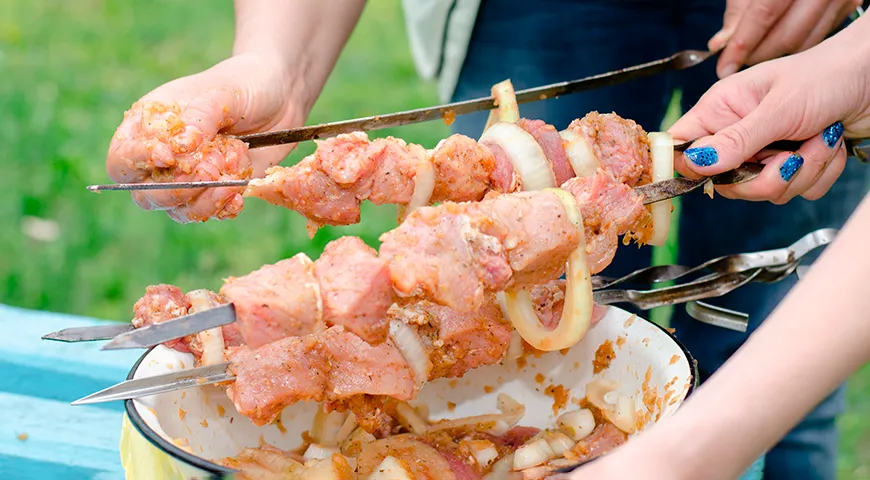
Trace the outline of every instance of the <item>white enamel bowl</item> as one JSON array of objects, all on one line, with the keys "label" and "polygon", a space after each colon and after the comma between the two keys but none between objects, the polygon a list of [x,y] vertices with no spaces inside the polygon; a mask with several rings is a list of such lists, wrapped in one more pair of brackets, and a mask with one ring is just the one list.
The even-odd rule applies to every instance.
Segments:
[{"label": "white enamel bowl", "polygon": [[[526,413],[519,425],[552,428],[555,422],[554,399],[546,393],[546,386],[560,385],[569,391],[572,399],[584,398],[586,384],[595,378],[618,381],[620,392],[632,396],[646,427],[673,414],[697,384],[696,364],[688,351],[665,329],[618,308],[610,307],[605,317],[591,329],[581,343],[564,353],[553,352],[537,357],[527,356],[522,369],[514,358],[470,372],[461,379],[439,379],[426,385],[413,405],[421,401],[429,405],[431,419],[452,418],[496,412],[496,395],[506,393],[526,406]],[[316,403],[297,403],[286,408],[281,416],[283,428],[273,424],[259,428],[237,412],[221,388],[206,386],[127,401],[121,446],[122,461],[129,480],[161,478],[170,479],[229,478],[233,471],[214,463],[222,458],[238,455],[243,448],[260,446],[263,440],[283,450],[301,446],[301,432],[311,429]],[[160,346],[146,353],[132,369],[128,378],[141,378],[193,367],[193,356]],[[599,347],[609,340],[616,355],[607,368],[593,375],[593,360]],[[566,409],[577,408],[575,403],[569,401]]]}]

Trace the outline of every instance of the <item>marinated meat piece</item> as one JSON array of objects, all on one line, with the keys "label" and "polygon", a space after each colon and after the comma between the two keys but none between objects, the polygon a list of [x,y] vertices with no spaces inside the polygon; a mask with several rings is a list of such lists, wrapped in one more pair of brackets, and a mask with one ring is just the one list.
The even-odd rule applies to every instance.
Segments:
[{"label": "marinated meat piece", "polygon": [[577,443],[571,450],[565,453],[565,458],[578,463],[585,462],[608,452],[627,442],[627,435],[612,424],[610,423],[599,423],[590,435]]},{"label": "marinated meat piece", "polygon": [[648,183],[651,179],[651,162],[648,137],[642,128],[634,121],[622,118],[614,113],[608,114],[602,114],[592,111],[581,119],[574,120],[567,128],[584,137],[595,154],[602,167],[613,175],[616,181],[631,186]]},{"label": "marinated meat piece", "polygon": [[[170,105],[152,101],[142,101],[134,104],[126,113],[111,142],[106,165],[108,175],[116,182],[177,182],[248,179],[253,171],[247,152],[247,145],[242,141],[212,132],[206,132],[194,117],[175,104]],[[221,219],[236,217],[243,207],[242,187],[227,187],[214,189],[185,189],[144,192],[135,190],[131,196],[141,208],[148,210],[166,210],[170,217],[181,223],[204,221],[213,217]]]},{"label": "marinated meat piece", "polygon": [[519,177],[516,173],[510,160],[507,154],[498,143],[490,141],[484,141],[479,144],[486,148],[492,153],[495,163],[494,168],[490,176],[491,188],[500,193],[511,193],[522,189],[522,183]]},{"label": "marinated meat piece", "polygon": [[496,166],[496,161],[491,150],[481,145],[471,138],[458,134],[454,134],[439,143],[434,150],[433,157],[433,162],[436,174],[436,182],[430,202],[452,201],[456,202],[477,201],[481,200],[490,187],[490,178]]},{"label": "marinated meat piece", "polygon": [[419,161],[427,156],[428,152],[419,145],[407,144],[402,140],[390,137],[373,141],[369,150],[376,166],[371,183],[370,190],[366,196],[356,195],[361,200],[367,199],[376,204],[392,204],[405,205],[410,201],[414,192],[417,166]]},{"label": "marinated meat piece", "polygon": [[260,198],[274,205],[281,206],[298,212],[304,216],[317,228],[322,224],[339,225],[348,225],[358,223],[360,219],[360,203],[352,191],[344,189],[333,181],[320,167],[319,157],[310,155],[291,168],[277,166],[267,169],[265,178],[251,180],[244,195]]},{"label": "marinated meat piece", "polygon": [[329,367],[318,337],[313,334],[299,337],[287,337],[256,349],[244,346],[229,351],[230,361],[228,371],[237,378],[228,388],[228,394],[239,412],[249,418],[257,425],[264,425],[273,421],[286,406],[304,400],[320,401],[324,399],[327,386],[327,372]]},{"label": "marinated meat piece", "polygon": [[501,361],[508,349],[511,337],[512,327],[504,321],[500,307],[492,303],[485,304],[479,311],[463,313],[441,306],[426,302],[421,302],[420,306],[430,313],[427,317],[437,332],[438,347],[430,350],[430,360],[434,366],[430,374],[430,379],[445,377],[460,377],[470,370]]},{"label": "marinated meat piece", "polygon": [[561,185],[575,175],[569,161],[562,142],[562,138],[554,126],[548,124],[541,120],[531,120],[522,118],[518,121],[517,125],[532,135],[543,151],[550,163],[555,177],[557,186]]},{"label": "marinated meat piece", "polygon": [[[561,279],[549,282],[546,284],[535,286],[530,291],[531,300],[541,324],[548,329],[555,329],[558,325],[560,321],[564,305],[566,281]],[[608,306],[594,304],[592,314],[591,325],[595,325],[606,315]]]},{"label": "marinated meat piece", "polygon": [[416,392],[413,373],[399,350],[389,341],[376,346],[371,345],[341,327],[333,327],[320,336],[329,367],[326,396],[330,399],[347,397],[358,394],[385,395],[401,400],[408,400],[413,398]]},{"label": "marinated meat piece", "polygon": [[295,256],[264,267],[242,277],[229,277],[219,292],[234,304],[237,324],[248,346],[253,349],[288,336],[298,336],[324,330],[319,287],[314,271],[314,263],[302,253]]},{"label": "marinated meat piece", "polygon": [[339,412],[348,411],[354,414],[360,427],[377,438],[383,438],[399,432],[401,427],[396,418],[396,400],[389,397],[360,394],[331,402],[328,407]]},{"label": "marinated meat piece", "polygon": [[600,272],[613,260],[618,244],[618,236],[634,231],[643,231],[649,228],[651,221],[650,215],[633,189],[617,181],[606,171],[600,169],[591,177],[575,178],[565,183],[562,187],[574,196],[580,208],[585,229],[586,247],[590,269],[593,274]]},{"label": "marinated meat piece", "polygon": [[314,273],[319,284],[323,305],[323,316],[329,325],[342,325],[369,343],[375,344],[383,342],[387,337],[389,326],[386,313],[392,302],[392,285],[387,261],[377,257],[377,252],[357,237],[343,237],[329,243],[318,260],[314,264]]},{"label": "marinated meat piece", "polygon": [[503,195],[476,203],[459,204],[447,202],[436,207],[424,207],[414,212],[396,229],[383,235],[380,256],[389,261],[394,288],[399,295],[406,297],[419,296],[459,311],[472,311],[481,307],[487,293],[504,290],[508,286],[533,285],[559,276],[564,270],[566,260],[579,241],[579,232],[567,217],[564,206],[556,195],[548,192],[524,192],[511,195]]},{"label": "marinated meat piece", "polygon": [[239,412],[248,417],[257,425],[264,425],[274,420],[284,407],[302,400],[333,401],[364,394],[388,396],[400,400],[410,400],[415,393],[413,373],[396,347],[389,342],[376,346],[371,346],[339,325],[326,331],[302,336],[290,336],[257,348],[241,347],[231,350],[229,370],[237,378],[229,388],[228,393]]},{"label": "marinated meat piece", "polygon": [[[182,290],[178,287],[166,284],[161,284],[146,287],[145,295],[134,304],[134,316],[131,322],[135,328],[139,328],[163,322],[186,315],[191,305],[189,300]],[[192,336],[166,342],[165,346],[186,353],[190,352],[189,344]]]}]

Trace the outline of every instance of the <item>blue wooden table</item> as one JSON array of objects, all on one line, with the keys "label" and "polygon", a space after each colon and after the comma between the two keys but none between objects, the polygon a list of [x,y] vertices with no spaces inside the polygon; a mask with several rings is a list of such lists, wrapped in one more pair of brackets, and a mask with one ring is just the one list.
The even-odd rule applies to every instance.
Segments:
[{"label": "blue wooden table", "polygon": [[119,456],[119,436],[123,409],[121,402],[88,406],[71,407],[69,402],[123,380],[131,366],[143,351],[134,350],[101,352],[99,348],[105,342],[66,344],[41,340],[41,335],[67,327],[94,325],[102,322],[86,318],[26,310],[0,305],[0,479],[123,479]]}]

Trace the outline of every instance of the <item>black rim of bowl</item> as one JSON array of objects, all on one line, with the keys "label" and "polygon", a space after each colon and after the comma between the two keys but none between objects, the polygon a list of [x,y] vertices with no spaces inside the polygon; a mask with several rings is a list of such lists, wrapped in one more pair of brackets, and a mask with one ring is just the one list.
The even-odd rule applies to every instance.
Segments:
[{"label": "black rim of bowl", "polygon": [[[236,470],[221,466],[185,451],[163,438],[148,426],[135,407],[132,399],[127,399],[125,403],[125,409],[128,417],[136,430],[155,446],[180,461],[217,476],[226,477],[235,474]],[[689,364],[692,381],[685,398],[688,398],[699,384],[699,375],[697,363],[694,358],[682,342],[669,330],[647,319],[634,315],[639,318],[654,326],[666,334],[679,347]],[[153,347],[147,350],[134,364],[127,376],[127,380],[132,379],[139,366],[151,351]]]}]

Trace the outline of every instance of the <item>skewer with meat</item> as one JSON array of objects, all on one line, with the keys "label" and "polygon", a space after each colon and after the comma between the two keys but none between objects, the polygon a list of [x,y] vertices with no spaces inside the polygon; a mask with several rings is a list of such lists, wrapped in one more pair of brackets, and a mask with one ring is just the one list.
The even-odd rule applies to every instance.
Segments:
[{"label": "skewer with meat", "polygon": [[[361,201],[398,205],[402,216],[424,205],[445,201],[463,202],[481,200],[488,192],[505,193],[557,187],[575,176],[590,177],[600,168],[611,174],[616,181],[633,187],[651,181],[657,163],[672,163],[672,158],[650,159],[650,143],[644,131],[636,123],[613,114],[591,113],[573,122],[562,133],[542,121],[519,118],[519,112],[512,112],[487,128],[479,142],[462,135],[452,135],[430,150],[392,137],[370,140],[364,132],[355,132],[320,141],[315,152],[293,167],[272,167],[265,178],[252,180],[244,193],[299,212],[308,219],[310,235],[321,225],[347,225],[359,222]],[[154,146],[148,159],[134,158],[110,166],[110,176],[142,182],[250,178],[251,170],[243,143],[220,135],[208,142],[190,138],[182,120],[173,107],[151,103],[134,106],[127,117],[139,118],[140,130],[133,129],[134,121],[126,121],[129,140]],[[242,210],[242,191],[237,187],[222,187],[208,193],[202,190],[167,190],[148,194],[134,191],[134,198],[144,209],[173,204],[169,214],[178,221],[206,221],[209,217],[196,212],[219,211],[218,218],[232,218]],[[503,91],[492,89],[502,104],[510,104]],[[120,145],[113,145],[114,157],[122,154]],[[672,164],[659,169],[673,174]]]}]

